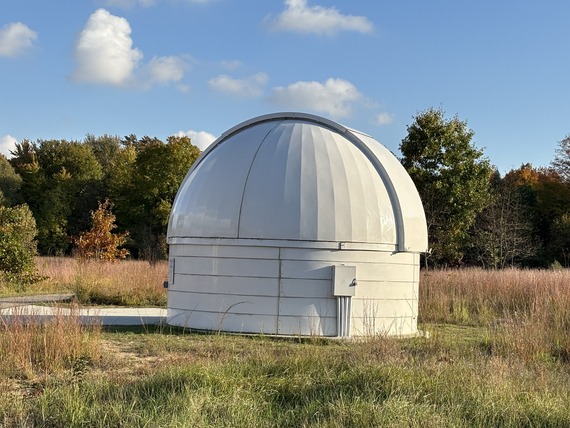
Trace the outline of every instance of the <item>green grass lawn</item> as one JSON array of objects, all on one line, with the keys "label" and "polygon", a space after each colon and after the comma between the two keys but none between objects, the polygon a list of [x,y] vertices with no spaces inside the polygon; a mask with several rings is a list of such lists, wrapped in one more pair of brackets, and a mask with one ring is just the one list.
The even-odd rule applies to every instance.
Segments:
[{"label": "green grass lawn", "polygon": [[377,338],[352,342],[320,339],[289,340],[231,335],[199,334],[166,327],[104,330],[99,333],[100,353],[76,358],[68,368],[43,376],[40,370],[35,376],[7,379],[0,395],[1,426],[98,427],[372,427],[461,427],[535,427],[570,426],[570,376],[568,364],[553,357],[524,362],[502,350],[491,329],[428,323],[422,327],[430,332],[430,338],[398,339]]},{"label": "green grass lawn", "polygon": [[[103,329],[99,326],[82,326],[76,317],[58,318],[49,324],[0,324],[0,427],[463,427],[570,427],[570,271],[484,270],[468,269],[424,272],[420,285],[420,328],[430,336],[404,339],[376,337],[351,341],[318,338],[290,339],[222,334],[203,334],[167,327]],[[165,305],[166,293],[160,283],[167,273],[165,263],[153,266],[135,261],[115,264],[81,263],[72,259],[38,259],[40,273],[48,279],[33,286],[34,291],[73,291],[81,304]]]}]

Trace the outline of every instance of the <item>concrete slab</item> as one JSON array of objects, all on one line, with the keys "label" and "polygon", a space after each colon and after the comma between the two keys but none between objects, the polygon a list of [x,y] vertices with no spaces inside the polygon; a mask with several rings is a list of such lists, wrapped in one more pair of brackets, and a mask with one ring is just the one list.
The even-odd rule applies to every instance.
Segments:
[{"label": "concrete slab", "polygon": [[99,324],[111,326],[120,326],[153,325],[165,323],[166,319],[166,309],[158,308],[119,308],[115,307],[107,308],[90,307],[73,309],[64,307],[43,306],[35,305],[13,305],[13,306],[0,309],[0,323],[12,323],[17,319],[24,323],[29,322],[47,322],[57,317],[68,316],[77,316],[82,324]]},{"label": "concrete slab", "polygon": [[16,304],[20,305],[23,304],[48,303],[51,303],[71,301],[75,296],[73,293],[66,293],[64,294],[48,294],[36,295],[18,296],[6,297],[0,298],[0,308],[5,308],[13,306]]}]

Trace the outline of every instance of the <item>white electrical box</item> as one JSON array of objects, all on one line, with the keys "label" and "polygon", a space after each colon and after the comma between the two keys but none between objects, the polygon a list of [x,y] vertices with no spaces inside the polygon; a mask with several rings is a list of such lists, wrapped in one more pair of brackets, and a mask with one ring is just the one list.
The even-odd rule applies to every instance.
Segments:
[{"label": "white electrical box", "polygon": [[354,296],[356,288],[357,283],[356,276],[356,266],[338,265],[333,265],[333,296]]}]

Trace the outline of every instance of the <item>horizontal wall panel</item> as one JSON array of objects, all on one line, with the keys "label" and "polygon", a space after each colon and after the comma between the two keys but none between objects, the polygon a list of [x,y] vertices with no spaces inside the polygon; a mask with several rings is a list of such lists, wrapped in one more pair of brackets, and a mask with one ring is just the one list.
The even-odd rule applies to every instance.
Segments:
[{"label": "horizontal wall panel", "polygon": [[337,324],[336,317],[332,318],[322,317],[309,317],[287,316],[280,316],[278,322],[278,334],[295,336],[299,335],[306,336],[336,336]]},{"label": "horizontal wall panel", "polygon": [[325,248],[319,249],[304,247],[261,247],[250,245],[233,245],[229,242],[223,245],[179,244],[171,245],[170,259],[174,260],[175,274],[169,283],[168,303],[169,323],[197,329],[274,334],[336,336],[337,320],[337,300],[332,294],[332,266],[343,264],[356,267],[357,276],[356,295],[352,298],[351,323],[352,335],[377,334],[408,335],[417,333],[419,254]]},{"label": "horizontal wall panel", "polygon": [[311,279],[319,279],[332,280],[332,267],[331,263],[327,262],[296,261],[291,261],[283,260],[281,264],[281,277],[284,278]]},{"label": "horizontal wall panel", "polygon": [[240,277],[252,277],[279,278],[279,264],[278,260],[264,260],[244,259],[222,258],[192,257],[177,257],[175,263],[175,274],[207,275],[233,276]]},{"label": "horizontal wall panel", "polygon": [[408,253],[396,253],[390,252],[368,251],[336,250],[326,250],[291,248],[285,248],[281,250],[281,259],[286,260],[324,261],[328,261],[332,264],[352,264],[358,262],[367,263],[414,264],[414,254]]},{"label": "horizontal wall panel", "polygon": [[279,301],[279,316],[305,316],[336,317],[336,298],[323,299],[315,298],[285,298],[281,297]]},{"label": "horizontal wall panel", "polygon": [[168,309],[167,321],[169,325],[174,325],[201,330],[220,331],[224,331],[240,333],[254,333],[277,334],[277,318],[274,316],[250,315],[243,315],[227,314],[224,316],[214,313],[194,311],[194,312],[176,309]]},{"label": "horizontal wall panel", "polygon": [[356,287],[356,297],[375,299],[385,299],[390,300],[397,299],[401,300],[416,299],[418,298],[418,285],[412,282],[382,281],[367,281],[359,278]]},{"label": "horizontal wall panel", "polygon": [[351,334],[355,336],[386,335],[403,335],[401,336],[413,335],[417,333],[417,322],[415,318],[408,317],[392,318],[378,318],[374,319],[353,317],[351,320]]},{"label": "horizontal wall panel", "polygon": [[317,298],[325,298],[332,297],[332,284],[331,280],[307,279],[281,279],[280,294],[283,297],[294,297]]},{"label": "horizontal wall panel", "polygon": [[192,245],[176,244],[170,245],[169,250],[170,257],[186,256],[199,257],[241,258],[266,259],[279,259],[279,249],[270,247],[240,246],[232,246]]},{"label": "horizontal wall panel", "polygon": [[417,316],[417,300],[392,300],[370,299],[366,299],[352,298],[352,317],[377,317],[381,318],[396,317],[412,317]]},{"label": "horizontal wall panel", "polygon": [[169,291],[176,291],[219,294],[266,296],[279,296],[279,280],[276,278],[235,277],[229,276],[214,276],[177,274],[173,284],[169,285]]},{"label": "horizontal wall panel", "polygon": [[[399,281],[410,280],[415,277],[416,272],[419,268],[413,265],[398,265],[367,263],[360,263],[356,262],[351,265],[357,266],[357,280],[376,280],[381,279],[385,281]],[[281,277],[286,278],[309,279],[332,279],[332,265],[337,263],[333,263],[325,261],[312,261],[282,260],[281,265]]]},{"label": "horizontal wall panel", "polygon": [[222,295],[178,292],[171,292],[168,296],[168,307],[182,309],[186,308],[191,311],[195,311],[221,313],[275,315],[277,314],[277,310],[278,298],[274,297]]},{"label": "horizontal wall panel", "polygon": [[418,267],[411,265],[392,265],[361,263],[357,263],[357,279],[360,280],[372,280],[371,281],[380,279],[386,281],[400,281],[409,280],[415,277],[415,271],[419,269]]}]

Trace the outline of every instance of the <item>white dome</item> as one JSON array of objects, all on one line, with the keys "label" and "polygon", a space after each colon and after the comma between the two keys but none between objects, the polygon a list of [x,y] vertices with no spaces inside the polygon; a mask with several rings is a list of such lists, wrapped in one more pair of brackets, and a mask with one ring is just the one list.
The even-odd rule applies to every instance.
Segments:
[{"label": "white dome", "polygon": [[183,181],[173,205],[168,234],[169,242],[174,238],[215,238],[381,244],[394,245],[397,251],[423,252],[427,249],[427,230],[423,208],[414,184],[395,156],[373,138],[320,117],[298,113],[280,113],[261,116],[243,123],[227,131],[210,146],[195,163]]}]

